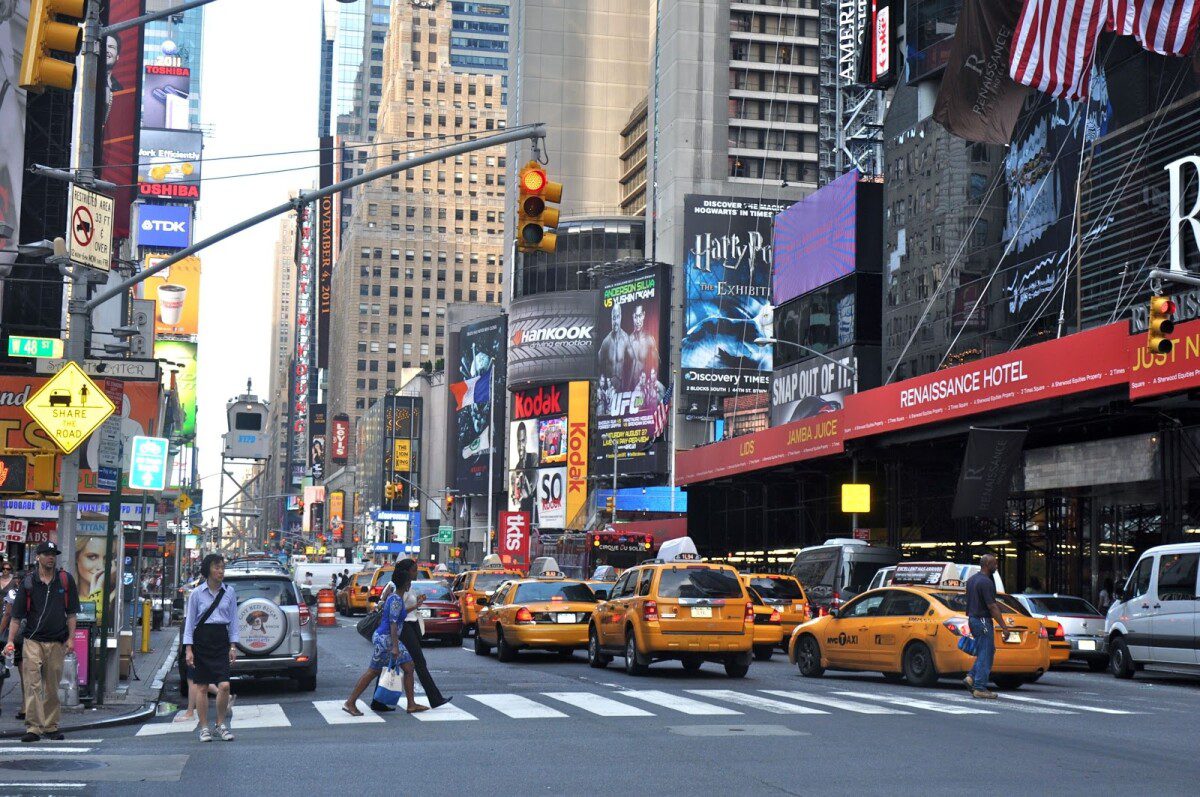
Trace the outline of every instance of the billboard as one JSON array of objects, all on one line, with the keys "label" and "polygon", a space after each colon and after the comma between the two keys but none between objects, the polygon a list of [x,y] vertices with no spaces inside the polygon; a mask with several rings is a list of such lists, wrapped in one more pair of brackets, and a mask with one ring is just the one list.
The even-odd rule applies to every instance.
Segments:
[{"label": "billboard", "polygon": [[[105,64],[101,80],[104,86],[103,105],[96,118],[101,129],[100,166],[99,177],[120,186],[114,194],[114,238],[124,238],[130,235],[130,206],[134,199],[133,188],[137,181],[135,164],[139,163],[139,94],[142,71],[143,27],[136,26],[106,37],[104,42]],[[143,0],[111,0],[106,5],[108,10],[107,25],[127,21],[142,15]]]},{"label": "billboard", "polygon": [[17,86],[17,72],[22,58],[29,7],[28,0],[0,5],[0,139],[6,143],[0,156],[0,264],[10,264],[16,260],[16,247],[20,242],[20,204],[23,182],[26,103],[26,91]]},{"label": "billboard", "polygon": [[[146,279],[138,287],[141,298],[156,301],[155,320],[155,334],[160,335],[176,335],[193,336],[198,334],[201,265],[198,256],[189,257]],[[166,254],[149,254],[144,260],[146,270],[167,258]]]},{"label": "billboard", "polygon": [[508,443],[508,510],[529,513],[534,526],[544,529],[582,528],[586,520],[589,405],[590,384],[585,381],[574,381],[514,392]]},{"label": "billboard", "polygon": [[344,465],[348,462],[349,446],[349,416],[343,413],[335,416],[332,420],[329,447],[330,461],[336,465]]},{"label": "billboard", "polygon": [[191,245],[192,217],[192,207],[187,205],[171,205],[144,203],[138,205],[137,216],[137,242],[138,246],[172,249],[182,249]]},{"label": "billboard", "polygon": [[734,394],[767,391],[772,365],[771,345],[754,343],[755,339],[771,337],[772,219],[791,202],[688,194],[685,198],[684,240],[685,319],[681,353],[682,391],[693,394]]},{"label": "billboard", "polygon": [[553,293],[513,300],[509,313],[508,380],[511,385],[589,378],[595,375],[594,332],[597,298],[597,291],[586,290]]},{"label": "billboard", "polygon": [[857,170],[852,170],[780,213],[774,221],[774,246],[775,266],[773,280],[774,301],[776,306],[854,272],[856,261],[856,199],[859,175]]},{"label": "billboard", "polygon": [[667,344],[667,310],[670,300],[666,272],[661,266],[650,266],[620,277],[607,279],[600,291],[600,305],[597,311],[597,378],[595,394],[595,410],[599,449],[597,455],[612,458],[614,446],[620,459],[639,459],[651,456],[653,449],[650,445],[655,411],[665,397],[668,382],[669,348]]},{"label": "billboard", "polygon": [[587,519],[586,514],[588,491],[590,403],[591,384],[583,381],[574,381],[568,385],[568,438],[566,513],[565,528],[581,530],[585,527]]},{"label": "billboard", "polygon": [[[450,391],[454,404],[453,475],[455,487],[466,494],[482,494],[486,492],[489,454],[503,449],[502,427],[493,422],[495,397],[504,395],[496,377],[503,373],[505,357],[505,318],[501,316],[465,326],[458,333],[458,362],[450,362]],[[501,433],[493,440],[493,433],[497,431]]]},{"label": "billboard", "polygon": [[565,529],[566,521],[566,467],[540,469],[537,476],[536,495],[539,528]]},{"label": "billboard", "polygon": [[[773,371],[770,401],[771,426],[777,426],[845,408],[845,397],[855,391],[855,378],[853,372],[820,358],[810,358]],[[849,349],[845,355],[831,354],[832,358],[851,368],[858,369],[857,359]]]},{"label": "billboard", "polygon": [[535,491],[538,467],[540,463],[537,448],[537,421],[533,419],[513,421],[510,425],[508,470],[509,474],[508,505],[510,512],[532,512],[535,500]]},{"label": "billboard", "polygon": [[383,478],[381,483],[392,482],[395,486],[394,498],[390,501],[381,493],[378,498],[381,508],[387,510],[400,510],[409,508],[409,499],[420,496],[413,486],[421,487],[420,450],[423,403],[422,398],[390,395],[383,398]]},{"label": "billboard", "polygon": [[327,497],[328,511],[328,527],[334,542],[343,542],[345,525],[344,521],[345,511],[345,493],[339,490],[331,492]]},{"label": "billboard", "polygon": [[[297,214],[297,229],[295,253],[296,271],[295,318],[290,399],[290,409],[293,439],[292,460],[300,464],[300,472],[306,471],[308,434],[310,390],[312,385],[310,370],[313,319],[311,309],[313,271],[312,266],[312,223],[310,206],[306,205]],[[298,482],[293,473],[293,484]]]},{"label": "billboard", "polygon": [[[318,200],[317,237],[317,293],[316,297],[317,323],[317,367],[328,368],[329,362],[331,311],[331,287],[335,256],[335,237],[334,197],[330,196]],[[322,137],[320,145],[319,182],[322,189],[333,184],[333,137]]]},{"label": "billboard", "polygon": [[155,128],[171,130],[190,130],[190,106],[191,70],[185,66],[146,64],[143,82],[141,107],[142,111],[141,125],[146,128]]},{"label": "billboard", "polygon": [[137,179],[139,196],[194,201],[201,197],[201,176],[202,132],[163,130],[143,128],[139,138]]},{"label": "billboard", "polygon": [[311,475],[314,480],[319,480],[323,478],[325,471],[327,420],[327,408],[324,403],[312,405],[309,435],[309,457],[308,461]]},{"label": "billboard", "polygon": [[528,512],[500,512],[500,536],[498,542],[499,551],[502,563],[509,566],[526,567],[529,563],[530,539],[530,516]]},{"label": "billboard", "polygon": [[196,433],[197,393],[197,354],[198,344],[194,342],[159,339],[155,344],[154,351],[155,357],[182,366],[172,377],[170,365],[165,365],[163,379],[164,389],[169,388],[173,377],[178,393],[178,398],[182,417],[175,431],[187,438],[194,438]]}]

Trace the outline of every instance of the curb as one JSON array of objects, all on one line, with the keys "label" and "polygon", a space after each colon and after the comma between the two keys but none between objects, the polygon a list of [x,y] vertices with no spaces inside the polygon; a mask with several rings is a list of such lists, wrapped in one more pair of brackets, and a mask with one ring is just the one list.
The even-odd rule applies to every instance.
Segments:
[{"label": "curb", "polygon": [[[153,700],[146,701],[136,710],[120,715],[68,726],[59,727],[63,734],[74,732],[139,723],[151,718],[155,715],[160,701],[166,675],[175,664],[178,654],[178,646],[179,632],[177,631],[170,644],[170,652],[162,667],[158,670],[151,684],[151,690],[158,692]],[[0,731],[0,738],[17,738],[27,732],[23,729],[7,731]]]}]

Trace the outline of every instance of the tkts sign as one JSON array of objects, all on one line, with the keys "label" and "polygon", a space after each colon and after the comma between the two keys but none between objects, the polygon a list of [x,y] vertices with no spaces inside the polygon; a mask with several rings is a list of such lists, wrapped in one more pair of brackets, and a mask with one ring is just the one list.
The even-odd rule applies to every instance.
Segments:
[{"label": "tkts sign", "polygon": [[507,566],[527,567],[529,563],[530,537],[530,515],[526,512],[500,512],[500,529],[499,550],[502,563]]}]

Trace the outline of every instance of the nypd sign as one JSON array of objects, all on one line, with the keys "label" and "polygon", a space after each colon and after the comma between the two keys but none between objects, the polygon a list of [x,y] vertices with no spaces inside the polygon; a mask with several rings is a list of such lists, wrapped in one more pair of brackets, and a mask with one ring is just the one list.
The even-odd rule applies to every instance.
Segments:
[{"label": "nypd sign", "polygon": [[190,206],[151,204],[140,205],[138,217],[138,246],[174,249],[185,248],[191,244],[192,210]]}]

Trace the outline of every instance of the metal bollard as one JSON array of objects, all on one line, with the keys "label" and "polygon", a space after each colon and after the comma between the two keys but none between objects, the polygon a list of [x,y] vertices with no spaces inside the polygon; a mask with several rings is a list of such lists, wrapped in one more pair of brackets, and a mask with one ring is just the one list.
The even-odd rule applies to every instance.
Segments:
[{"label": "metal bollard", "polygon": [[142,606],[141,652],[145,654],[150,652],[151,614],[151,601],[143,599]]},{"label": "metal bollard", "polygon": [[61,705],[67,708],[79,707],[78,669],[78,664],[75,651],[68,651],[64,657],[62,673],[58,686],[59,698]]}]

